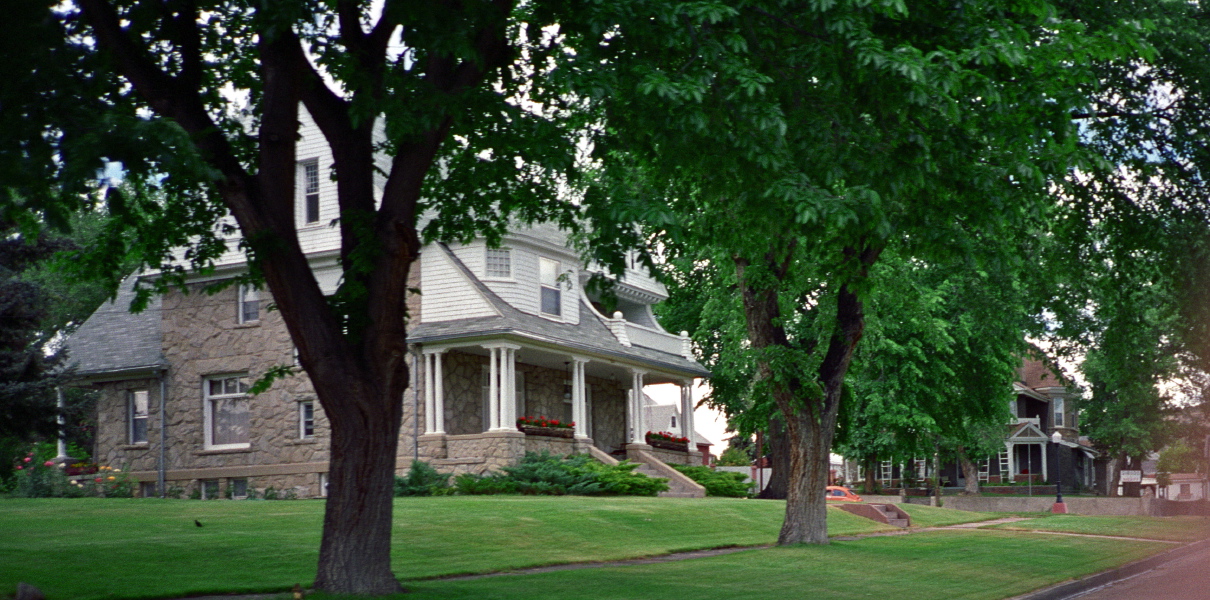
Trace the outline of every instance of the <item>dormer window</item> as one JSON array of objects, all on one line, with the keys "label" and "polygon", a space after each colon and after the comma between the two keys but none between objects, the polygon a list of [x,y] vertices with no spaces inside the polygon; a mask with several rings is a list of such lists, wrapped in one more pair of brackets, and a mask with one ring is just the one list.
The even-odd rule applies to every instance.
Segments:
[{"label": "dormer window", "polygon": [[511,253],[510,249],[504,248],[487,248],[485,258],[485,276],[491,278],[512,278],[511,261]]},{"label": "dormer window", "polygon": [[560,262],[544,258],[539,258],[540,284],[540,310],[542,314],[557,316],[561,316],[561,291],[558,280],[560,268]]},{"label": "dormer window", "polygon": [[318,223],[320,218],[319,213],[320,202],[319,191],[319,171],[317,159],[308,159],[299,163],[300,181],[300,186],[302,190],[302,200],[301,213],[303,217],[303,224],[308,225]]}]

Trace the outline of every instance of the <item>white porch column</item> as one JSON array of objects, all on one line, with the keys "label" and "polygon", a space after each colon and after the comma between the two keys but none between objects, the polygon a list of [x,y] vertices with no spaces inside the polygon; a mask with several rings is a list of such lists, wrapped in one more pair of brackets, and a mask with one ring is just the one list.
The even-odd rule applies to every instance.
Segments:
[{"label": "white porch column", "polygon": [[645,439],[646,427],[643,405],[643,379],[646,372],[636,369],[632,369],[631,396],[631,403],[633,416],[631,420],[633,425],[632,443],[641,444],[646,443]]},{"label": "white porch column", "polygon": [[575,437],[589,437],[587,426],[587,412],[585,386],[585,365],[588,359],[572,356],[572,415],[575,426]]},{"label": "white porch column", "polygon": [[1005,444],[1008,457],[1008,474],[1001,473],[1001,483],[1010,483],[1015,482],[1016,462],[1014,447],[1014,444],[1006,442]]},{"label": "white porch column", "polygon": [[516,371],[515,367],[516,353],[522,346],[504,343],[483,344],[482,347],[489,350],[489,431],[514,430],[517,417],[516,400]]},{"label": "white porch column", "polygon": [[502,353],[504,380],[502,384],[501,411],[502,418],[500,426],[501,430],[515,430],[517,417],[515,353],[518,347],[510,346],[502,348]]},{"label": "white porch column", "polygon": [[1042,472],[1043,476],[1042,483],[1048,482],[1048,462],[1047,449],[1048,443],[1042,443],[1037,445],[1041,446],[1042,462]]},{"label": "white porch column", "polygon": [[444,349],[433,352],[433,371],[435,375],[433,379],[433,390],[434,400],[433,419],[434,433],[441,434],[445,434],[444,395],[443,372],[443,364],[442,357],[445,351]]},{"label": "white porch column", "polygon": [[693,438],[694,426],[694,410],[691,391],[692,381],[685,381],[680,384],[681,400],[681,435],[690,439],[689,449],[692,451],[696,450],[696,444]]},{"label": "white porch column", "polygon": [[489,410],[489,431],[498,430],[500,426],[499,401],[500,384],[499,371],[500,361],[499,363],[500,348],[493,347],[489,349],[490,358],[489,363],[489,394],[488,398]]},{"label": "white porch column", "polygon": [[428,352],[424,352],[423,356],[424,364],[424,380],[425,384],[424,395],[424,411],[425,413],[424,430],[425,435],[435,433],[435,393],[433,361],[433,353]]}]

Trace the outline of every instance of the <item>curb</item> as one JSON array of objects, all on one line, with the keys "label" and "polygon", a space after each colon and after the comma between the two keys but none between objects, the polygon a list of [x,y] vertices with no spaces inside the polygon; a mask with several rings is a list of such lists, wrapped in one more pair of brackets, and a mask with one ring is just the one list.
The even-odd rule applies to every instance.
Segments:
[{"label": "curb", "polygon": [[1005,600],[1065,600],[1101,587],[1142,574],[1170,561],[1176,560],[1200,551],[1210,545],[1210,539],[1190,543],[1186,545],[1106,571],[1091,575],[1084,578],[1059,584],[1022,595],[1012,597]]}]

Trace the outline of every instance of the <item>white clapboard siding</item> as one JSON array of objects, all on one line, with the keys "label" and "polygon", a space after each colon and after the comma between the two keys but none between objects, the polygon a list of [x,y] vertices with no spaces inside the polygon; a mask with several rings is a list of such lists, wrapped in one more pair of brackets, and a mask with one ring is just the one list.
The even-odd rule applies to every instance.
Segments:
[{"label": "white clapboard siding", "polygon": [[430,245],[421,253],[421,316],[421,322],[426,323],[480,317],[496,316],[497,313],[472,282],[467,279],[441,248]]},{"label": "white clapboard siding", "polygon": [[[300,129],[300,137],[297,147],[295,209],[295,221],[298,228],[299,243],[304,253],[309,254],[340,248],[339,229],[330,224],[339,217],[336,184],[332,179],[333,158],[329,146],[307,111],[303,108],[299,111]],[[303,191],[302,170],[297,165],[315,158],[319,168],[319,185],[320,205],[319,220],[312,224],[305,224],[304,197]]]}]

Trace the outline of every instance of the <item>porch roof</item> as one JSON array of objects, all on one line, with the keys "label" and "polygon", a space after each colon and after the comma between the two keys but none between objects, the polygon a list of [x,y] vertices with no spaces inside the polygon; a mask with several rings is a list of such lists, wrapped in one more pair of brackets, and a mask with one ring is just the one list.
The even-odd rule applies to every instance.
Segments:
[{"label": "porch roof", "polygon": [[487,338],[512,337],[545,345],[566,348],[568,352],[595,355],[635,362],[657,369],[691,377],[708,377],[711,373],[700,365],[681,356],[636,345],[624,346],[581,298],[579,322],[575,324],[555,321],[520,311],[502,299],[479,280],[445,244],[435,244],[461,270],[463,275],[492,306],[498,314],[493,316],[420,323],[412,327],[408,333],[409,342],[420,345],[463,340],[470,341]]},{"label": "porch roof", "polygon": [[168,364],[162,352],[161,312],[161,296],[153,296],[147,308],[139,313],[129,313],[129,306],[135,295],[134,288],[138,274],[132,274],[120,283],[116,297],[100,306],[66,341],[69,364],[75,368],[75,374],[78,378],[95,380],[116,377],[125,378],[141,376],[161,370]]}]

